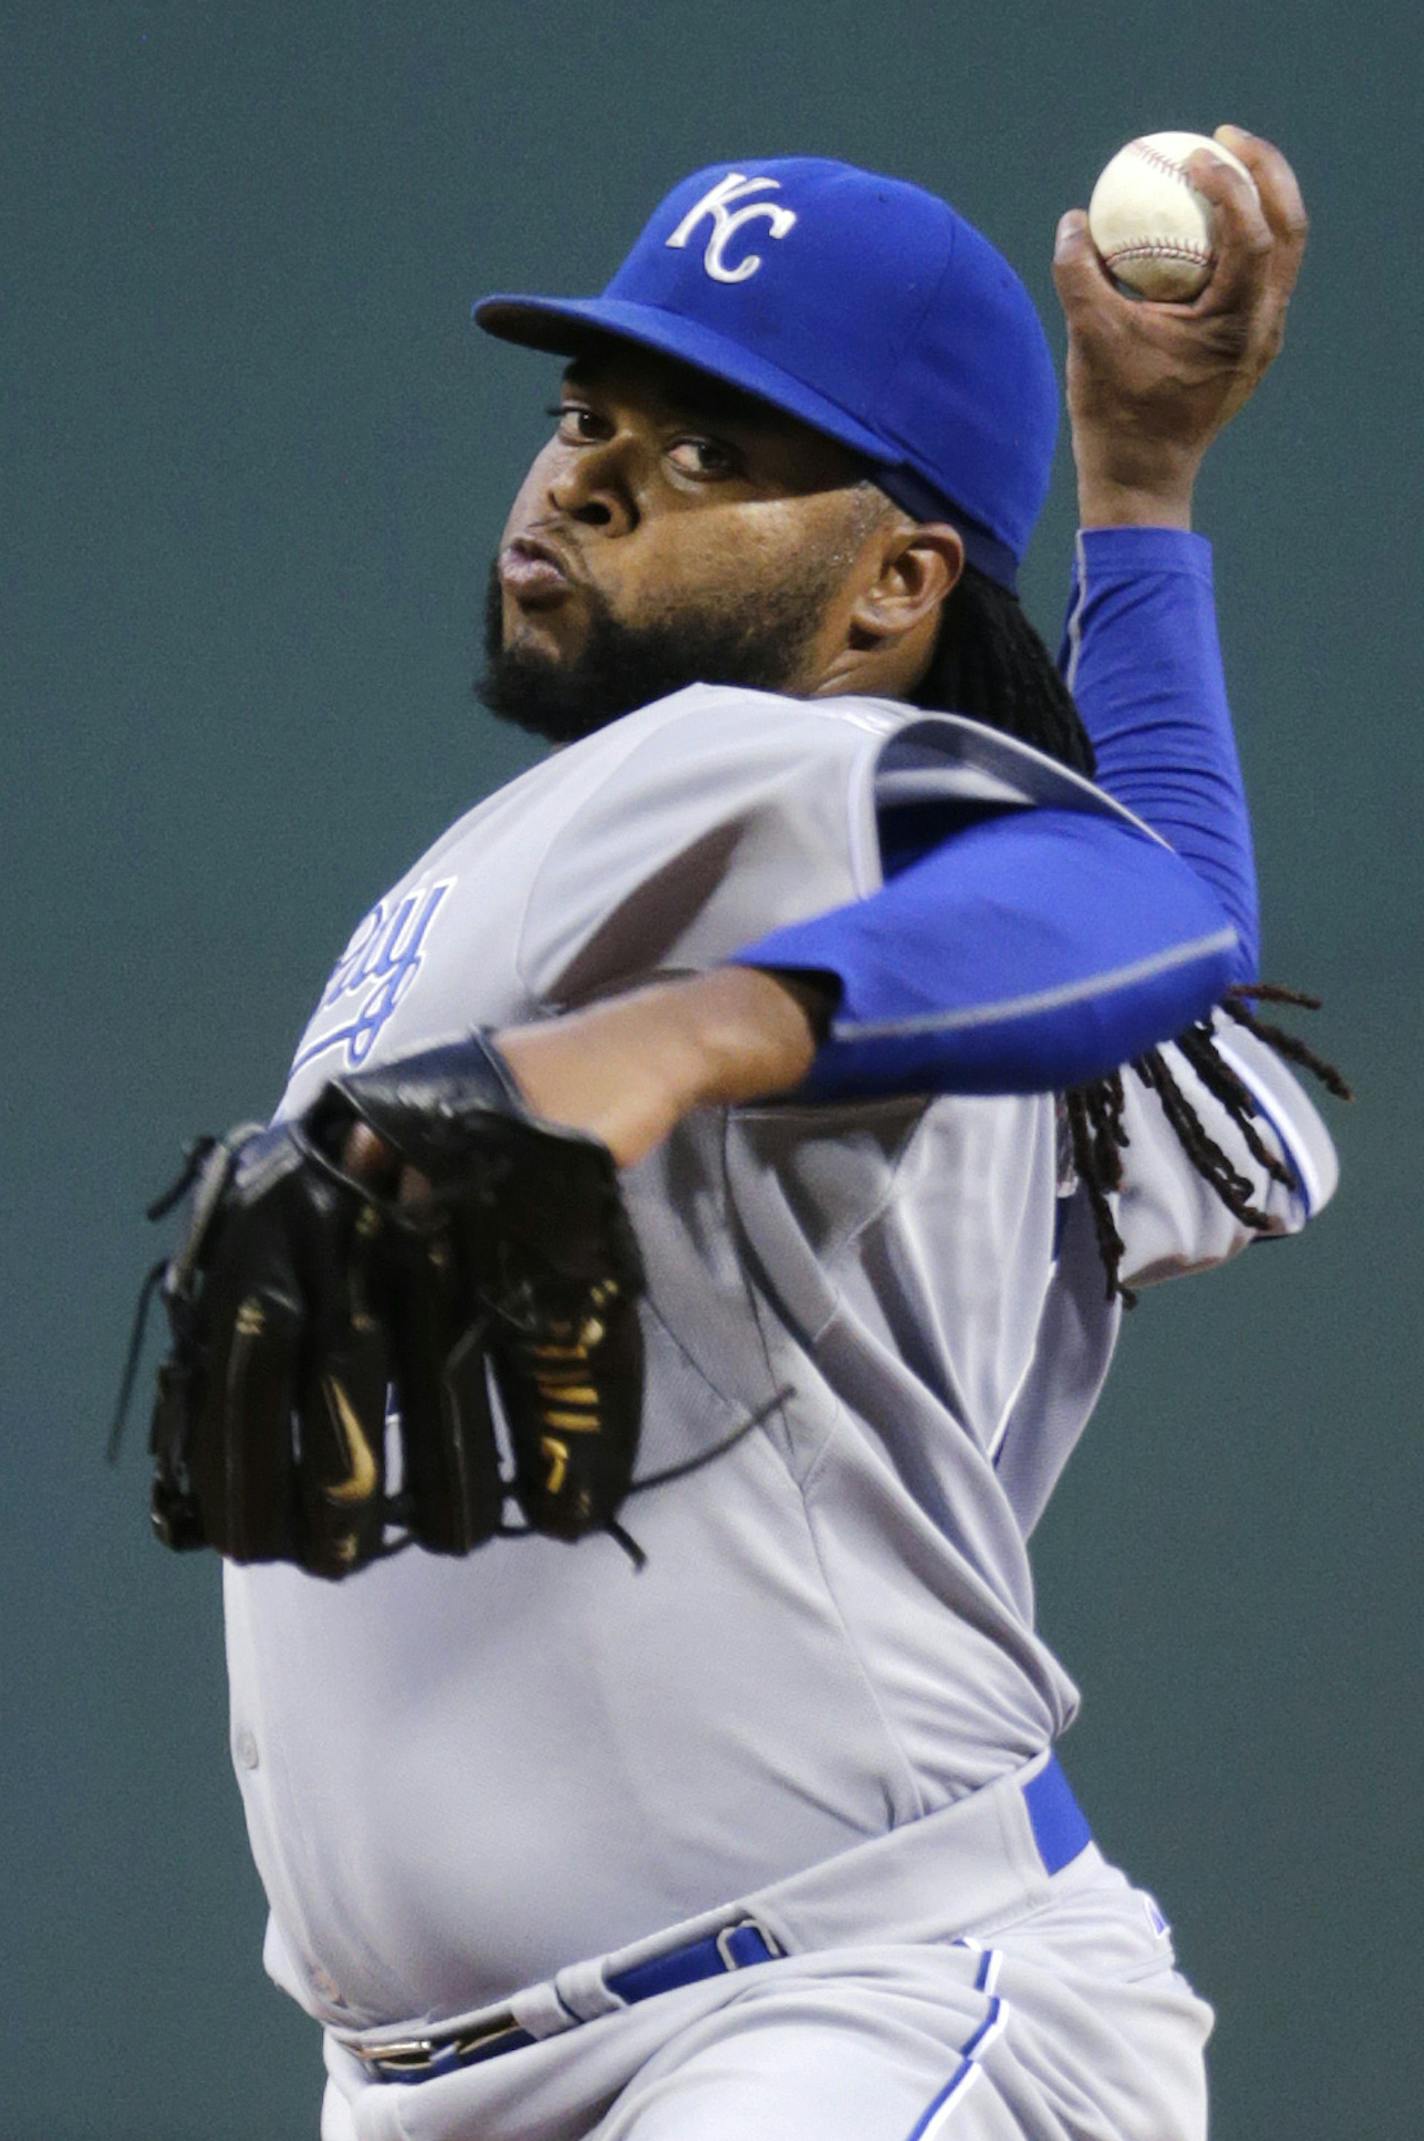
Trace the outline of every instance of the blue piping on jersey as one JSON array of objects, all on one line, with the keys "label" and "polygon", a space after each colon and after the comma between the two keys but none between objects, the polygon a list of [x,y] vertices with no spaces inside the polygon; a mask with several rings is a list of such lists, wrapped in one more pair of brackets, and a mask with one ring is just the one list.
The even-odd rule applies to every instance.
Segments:
[{"label": "blue piping on jersey", "polygon": [[[1304,1208],[1304,1218],[1307,1223],[1314,1215],[1316,1207],[1310,1191],[1308,1165],[1305,1156],[1289,1135],[1286,1126],[1252,1079],[1240,1058],[1230,1047],[1228,1042],[1219,1043],[1219,1050],[1228,1066],[1248,1089],[1256,1112],[1265,1120],[1275,1135],[1285,1163],[1293,1175],[1296,1189]],[[1280,1238],[1272,1235],[1258,1234],[1253,1238],[1256,1242]]]},{"label": "blue piping on jersey", "polygon": [[[1074,537],[1074,553],[1075,565],[1073,594],[1065,630],[1065,659],[1059,663],[1069,694],[1076,699],[1078,670],[1081,658],[1083,622],[1088,596],[1088,564],[1083,530],[1079,530]],[[1085,718],[1091,738],[1091,726]]]},{"label": "blue piping on jersey", "polygon": [[1212,934],[1110,970],[1016,997],[945,1013],[933,1012],[896,1020],[857,1022],[833,1021],[831,1031],[837,1040],[862,1040],[971,1029],[1035,1015],[1124,989],[1215,953],[1233,951],[1239,940],[1234,926],[1229,926]]},{"label": "blue piping on jersey", "polygon": [[[934,2141],[954,2109],[956,2096],[962,2100],[969,2086],[982,2070],[979,2065],[979,2056],[993,2036],[998,2034],[1007,2021],[1008,2008],[998,1995],[990,1995],[987,2016],[958,2052],[959,2063],[948,2081],[927,2106],[905,2141]],[[983,1990],[988,1983],[997,1958],[994,1950],[987,1950],[976,1979],[976,1989]]]}]

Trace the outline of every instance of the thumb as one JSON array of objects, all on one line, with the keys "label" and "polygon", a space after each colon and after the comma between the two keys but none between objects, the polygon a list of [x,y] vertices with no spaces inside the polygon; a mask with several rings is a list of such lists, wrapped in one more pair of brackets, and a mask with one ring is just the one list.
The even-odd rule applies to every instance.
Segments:
[{"label": "thumb", "polygon": [[1060,218],[1056,233],[1053,260],[1053,274],[1060,301],[1069,317],[1089,303],[1099,299],[1105,286],[1112,288],[1089,232],[1087,214],[1081,209],[1070,209]]}]

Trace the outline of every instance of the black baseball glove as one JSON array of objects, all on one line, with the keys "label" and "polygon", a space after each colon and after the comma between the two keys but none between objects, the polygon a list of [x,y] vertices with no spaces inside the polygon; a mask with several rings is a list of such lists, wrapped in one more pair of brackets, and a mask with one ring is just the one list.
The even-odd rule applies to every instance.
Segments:
[{"label": "black baseball glove", "polygon": [[[265,1130],[250,1125],[194,1147],[186,1177],[150,1211],[157,1217],[193,1186],[192,1222],[177,1254],[154,1268],[172,1329],[152,1420],[152,1519],[159,1537],[178,1550],[206,1545],[239,1562],[282,1560],[335,1579],[408,1544],[461,1556],[495,1535],[526,1529],[571,1541],[605,1528],[639,1556],[616,1519],[633,1481],[642,1407],[641,1263],[609,1151],[598,1141],[530,1117],[491,1041],[479,1031],[465,1041],[332,1081],[302,1119]],[[342,1154],[357,1122],[430,1185],[417,1202],[400,1201],[347,1171]],[[389,1411],[399,1463],[387,1472]]]}]

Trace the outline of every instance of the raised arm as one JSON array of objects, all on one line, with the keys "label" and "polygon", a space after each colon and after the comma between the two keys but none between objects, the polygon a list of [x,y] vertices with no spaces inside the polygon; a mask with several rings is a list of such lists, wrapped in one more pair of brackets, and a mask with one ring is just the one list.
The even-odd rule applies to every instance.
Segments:
[{"label": "raised arm", "polygon": [[[1253,173],[1257,192],[1227,165],[1199,154],[1193,175],[1216,204],[1218,267],[1192,305],[1146,303],[1121,294],[1099,260],[1080,210],[1060,222],[1054,268],[1069,330],[1068,397],[1082,521],[1062,662],[1096,755],[1098,784],[1152,827],[1197,875],[1235,939],[1220,975],[1225,984],[1255,977],[1259,934],[1252,839],[1219,649],[1208,544],[1190,531],[1195,481],[1208,446],[1254,390],[1281,345],[1287,304],[1298,273],[1307,229],[1298,187],[1285,159],[1269,144],[1227,127],[1220,134]],[[981,1072],[1004,1079],[1003,1091],[1063,1067],[1063,1053],[1018,1028],[1011,1051],[969,1045],[957,943],[965,854],[953,840],[915,865],[915,881],[750,948],[746,956],[768,966],[799,966],[839,977],[842,1012],[816,1062],[812,1090],[872,1090],[902,1073],[942,1090],[970,1090]],[[1042,863],[1063,904],[1062,930],[1084,926],[1083,943],[1032,966],[1032,988],[1085,1002],[1089,977],[1123,962],[1091,955],[1115,942],[1114,918],[1093,915],[1072,872]],[[1091,1008],[1096,1040],[1123,1061],[1202,1015],[1179,993],[1180,1024],[1135,1044],[1143,1027],[1128,989],[1099,995]],[[1161,929],[1151,956],[1174,960],[1181,984],[1190,958],[1169,888],[1125,888],[1125,895],[1154,903]],[[1029,867],[1035,889],[1046,878],[1012,851],[1021,829],[980,829],[989,884]],[[1025,914],[1027,937],[1010,947],[1011,968],[1024,940],[1044,950],[1044,935]],[[1100,1061],[1058,1081],[1066,1084],[1114,1065]],[[935,1031],[960,1038],[935,1050],[926,1038]]]},{"label": "raised arm", "polygon": [[1281,346],[1286,313],[1305,245],[1306,217],[1295,177],[1278,149],[1236,128],[1218,134],[1253,174],[1256,196],[1229,166],[1200,155],[1193,176],[1215,205],[1220,262],[1200,298],[1188,306],[1135,302],[1117,291],[1091,244],[1082,210],[1070,211],[1059,224],[1054,270],[1069,329],[1068,396],[1081,520],[1061,663],[1096,751],[1098,781],[1168,840],[1214,890],[1239,932],[1238,979],[1255,972],[1258,931],[1250,830],[1217,636],[1209,547],[1191,531],[1195,480],[1208,445],[1250,395]]},{"label": "raised arm", "polygon": [[[1048,862],[1054,832],[1006,815],[975,828],[973,864],[1006,884],[1022,867],[1015,845],[1028,842],[1041,903],[1003,908],[993,932],[996,962],[1012,936],[1014,991],[970,970],[978,929],[965,835],[950,839],[876,895],[747,949],[752,968],[803,969],[827,980],[726,971],[559,1021],[505,1036],[505,1046],[536,1107],[600,1132],[628,1159],[651,1147],[690,1106],[782,1092],[807,1082],[822,1093],[882,1090],[897,1082],[944,1090],[1047,1089],[1123,1061],[1182,1027],[1255,962],[1255,891],[1247,823],[1200,546],[1189,534],[1195,478],[1209,443],[1251,394],[1278,349],[1306,235],[1298,188],[1279,152],[1234,128],[1222,136],[1253,172],[1260,199],[1227,167],[1204,157],[1192,176],[1217,207],[1221,257],[1207,289],[1190,305],[1147,304],[1121,296],[1101,267],[1079,210],[1060,223],[1054,269],[1069,326],[1068,391],[1082,523],[1075,688],[1099,757],[1099,778],[1174,847],[1212,899],[1197,903],[1145,844],[1134,854],[1116,827],[1087,833],[1092,867],[1115,905],[1108,941],[1075,931],[1069,912],[1077,883]],[[1145,931],[1133,957],[1115,957],[1116,932],[1130,919]],[[853,991],[855,1015],[839,1033],[827,1014]]]}]

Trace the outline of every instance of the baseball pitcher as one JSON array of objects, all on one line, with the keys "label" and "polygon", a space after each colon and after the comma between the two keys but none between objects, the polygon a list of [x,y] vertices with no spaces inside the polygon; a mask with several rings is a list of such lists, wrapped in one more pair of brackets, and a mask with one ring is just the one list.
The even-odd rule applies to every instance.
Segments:
[{"label": "baseball pitcher", "polygon": [[1292,174],[1268,143],[1225,129],[1253,185],[1219,161],[1199,171],[1221,233],[1216,271],[1191,305],[1132,303],[1107,277],[1075,212],[1057,239],[1081,520],[1064,653],[1055,665],[1019,609],[1014,576],[1047,487],[1059,390],[1033,305],[1006,261],[948,205],[915,187],[825,159],[752,159],[699,171],[673,189],[597,298],[488,297],[481,327],[566,360],[550,432],[510,510],[489,587],[484,704],[558,748],[456,822],[359,921],[319,997],[273,1118],[197,1148],[187,1236],[160,1272],[173,1337],[154,1415],[154,1522],[168,1543],[224,1553],[233,1755],[270,1911],[266,1967],[324,2029],[324,2141],[1203,2141],[1208,2008],[1179,1973],[1159,1906],[1101,1855],[1057,1753],[1078,1697],[1035,1628],[1027,1541],[1090,1414],[1136,1290],[1299,1229],[1335,1187],[1332,1144],[1283,1057],[1336,1076],[1259,1013],[1255,870],[1214,625],[1208,546],[1189,527],[1196,469],[1277,351],[1306,228]]}]

